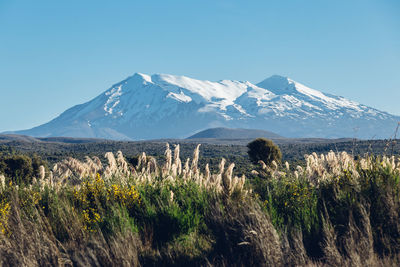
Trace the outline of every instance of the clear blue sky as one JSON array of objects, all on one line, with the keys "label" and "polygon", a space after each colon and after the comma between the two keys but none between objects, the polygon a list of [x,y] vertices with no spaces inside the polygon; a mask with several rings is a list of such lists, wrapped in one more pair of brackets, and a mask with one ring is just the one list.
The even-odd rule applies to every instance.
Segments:
[{"label": "clear blue sky", "polygon": [[202,79],[215,80],[226,79],[247,80],[256,83],[273,74],[284,75],[321,91],[342,96],[400,116],[400,0],[342,0],[326,1],[318,0],[234,1],[215,0],[109,1],[72,0],[64,1],[0,0],[0,131],[26,129],[46,122],[55,117],[71,106],[88,101],[121,80],[136,72],[177,74]]}]

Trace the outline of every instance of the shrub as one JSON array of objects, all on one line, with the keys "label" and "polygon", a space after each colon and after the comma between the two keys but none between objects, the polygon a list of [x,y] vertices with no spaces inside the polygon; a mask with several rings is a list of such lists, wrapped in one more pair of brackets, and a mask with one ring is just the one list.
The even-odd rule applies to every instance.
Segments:
[{"label": "shrub", "polygon": [[263,138],[258,138],[251,142],[247,145],[248,149],[248,154],[250,158],[250,159],[254,164],[258,164],[260,160],[264,162],[265,164],[270,165],[273,161],[280,162],[282,157],[281,151],[280,150],[278,146],[274,144],[271,140]]},{"label": "shrub", "polygon": [[18,154],[13,155],[9,155],[4,157],[5,158],[0,158],[0,173],[4,173],[6,177],[10,178],[12,182],[19,184],[19,183],[30,184],[33,177],[39,177],[39,167],[42,165],[47,167],[47,163],[38,156],[34,154],[32,158],[26,155]]},{"label": "shrub", "polygon": [[21,182],[30,183],[33,173],[32,160],[28,156],[22,155],[12,155],[14,156],[5,157],[4,162],[6,166],[4,171],[6,175],[12,179],[14,183],[19,183]]}]

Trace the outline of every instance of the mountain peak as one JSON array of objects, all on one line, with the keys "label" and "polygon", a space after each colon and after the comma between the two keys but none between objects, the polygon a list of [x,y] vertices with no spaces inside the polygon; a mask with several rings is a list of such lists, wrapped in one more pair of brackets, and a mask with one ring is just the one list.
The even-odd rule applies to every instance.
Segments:
[{"label": "mountain peak", "polygon": [[275,80],[273,79],[278,80],[287,80],[288,78],[288,77],[276,74],[273,75],[266,79],[266,80],[268,79]]},{"label": "mountain peak", "polygon": [[258,87],[266,89],[278,95],[285,93],[288,94],[294,91],[295,89],[294,82],[288,78],[283,76],[278,75],[274,75],[270,77],[257,84]]},{"label": "mountain peak", "polygon": [[149,83],[153,83],[151,77],[150,75],[149,77],[149,75],[137,72],[138,73],[136,73],[129,78],[128,79],[136,81]]}]

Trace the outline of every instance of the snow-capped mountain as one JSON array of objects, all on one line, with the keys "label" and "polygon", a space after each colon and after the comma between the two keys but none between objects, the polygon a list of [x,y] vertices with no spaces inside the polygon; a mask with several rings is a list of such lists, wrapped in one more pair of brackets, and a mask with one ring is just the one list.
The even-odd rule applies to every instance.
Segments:
[{"label": "snow-capped mountain", "polygon": [[249,82],[226,80],[215,82],[198,80],[186,77],[163,74],[148,75],[137,73],[112,87],[89,102],[72,107],[50,122],[31,129],[17,132],[21,134],[44,137],[51,136],[90,137],[117,139],[131,139],[135,140],[165,138],[180,138],[187,137],[201,130],[214,127],[246,128],[268,130],[286,137],[325,137],[389,138],[395,129],[400,117],[389,114],[344,98],[320,92],[285,77],[275,75],[255,85]]}]

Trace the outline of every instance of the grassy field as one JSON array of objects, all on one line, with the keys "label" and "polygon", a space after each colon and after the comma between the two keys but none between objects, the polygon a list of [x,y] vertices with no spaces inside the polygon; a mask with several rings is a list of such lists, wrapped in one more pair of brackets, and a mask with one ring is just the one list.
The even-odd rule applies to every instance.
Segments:
[{"label": "grassy field", "polygon": [[[80,266],[95,265],[109,266],[150,265],[241,266],[245,265],[268,266],[308,265],[315,266],[361,266],[372,265],[391,266],[399,264],[400,236],[400,163],[398,158],[369,156],[355,158],[345,152],[332,152],[322,155],[310,154],[299,167],[288,163],[256,166],[248,177],[236,177],[235,163],[222,159],[213,171],[208,165],[199,168],[200,151],[197,145],[190,159],[180,161],[180,145],[171,149],[168,145],[160,165],[154,157],[142,153],[133,166],[121,153],[106,153],[106,164],[94,156],[81,160],[68,158],[52,166],[38,165],[39,160],[31,159],[32,171],[23,175],[17,170],[14,175],[0,175],[0,264],[13,266],[72,265]],[[3,165],[3,170],[8,174],[11,167]],[[11,164],[10,156],[4,163]]]},{"label": "grassy field", "polygon": [[[176,144],[181,144],[181,157],[185,159],[192,156],[192,153],[198,143],[202,143],[202,148],[200,152],[199,166],[203,169],[208,162],[211,170],[217,171],[219,162],[222,157],[236,164],[235,169],[239,176],[243,174],[248,176],[253,168],[248,157],[246,144],[253,140],[241,139],[215,139],[181,140],[161,140],[128,142],[92,139],[58,138],[44,138],[38,139],[24,136],[6,135],[0,135],[0,156],[18,153],[26,154],[33,158],[36,155],[48,162],[50,166],[68,157],[72,157],[83,161],[86,156],[96,156],[104,163],[108,162],[104,157],[104,153],[108,151],[115,153],[118,151],[122,151],[128,161],[134,161],[131,163],[136,164],[137,156],[144,152],[156,158],[158,162],[163,163],[164,157],[165,143]],[[279,139],[275,141],[282,151],[283,161],[287,161],[293,165],[304,164],[304,155],[315,152],[319,154],[331,151],[338,152],[344,151],[355,156],[364,156],[366,153],[378,155],[398,155],[400,151],[400,140],[362,140],[340,139]]]}]

